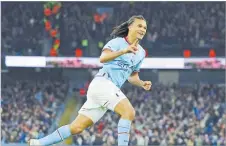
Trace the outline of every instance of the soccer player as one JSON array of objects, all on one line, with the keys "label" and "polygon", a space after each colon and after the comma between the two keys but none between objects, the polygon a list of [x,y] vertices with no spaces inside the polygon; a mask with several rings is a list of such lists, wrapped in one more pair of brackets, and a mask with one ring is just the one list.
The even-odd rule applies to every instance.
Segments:
[{"label": "soccer player", "polygon": [[106,112],[107,110],[111,110],[120,115],[120,119],[118,123],[118,146],[128,146],[131,123],[135,116],[135,111],[133,107],[128,99],[122,92],[120,88],[124,83],[127,79],[131,84],[144,88],[146,90],[150,90],[152,83],[149,81],[144,81],[140,80],[138,73],[143,60],[145,57],[145,50],[139,45],[139,41],[143,38],[146,32],[147,28],[146,20],[140,15],[136,16],[132,16],[129,20],[114,28],[113,32],[110,35],[114,38],[108,42],[104,47],[102,53],[100,57],[100,62],[103,63],[103,68],[99,70],[97,74],[90,84],[87,93],[87,100],[84,104],[79,111],[79,114],[76,118],[71,124],[60,127],[56,131],[49,135],[43,138],[39,139],[31,139],[29,143],[32,146],[42,146],[51,145],[62,141],[72,135],[79,134],[85,129],[96,123]]}]

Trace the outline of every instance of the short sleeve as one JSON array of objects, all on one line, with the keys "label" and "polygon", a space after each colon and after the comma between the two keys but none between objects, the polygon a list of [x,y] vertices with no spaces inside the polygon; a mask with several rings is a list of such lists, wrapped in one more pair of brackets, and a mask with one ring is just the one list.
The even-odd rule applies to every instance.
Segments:
[{"label": "short sleeve", "polygon": [[103,47],[102,51],[105,49],[109,49],[113,51],[117,51],[119,47],[118,48],[119,44],[117,43],[120,43],[116,40],[118,39],[113,39],[111,40]]}]

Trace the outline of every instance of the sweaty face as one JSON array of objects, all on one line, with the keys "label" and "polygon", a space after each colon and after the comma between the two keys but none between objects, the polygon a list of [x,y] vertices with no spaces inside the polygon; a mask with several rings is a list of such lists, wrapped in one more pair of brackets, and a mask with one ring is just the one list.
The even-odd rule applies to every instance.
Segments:
[{"label": "sweaty face", "polygon": [[144,35],[146,34],[147,26],[146,21],[144,20],[139,19],[135,19],[135,21],[129,26],[129,30],[132,36],[133,36],[140,40],[143,39]]}]

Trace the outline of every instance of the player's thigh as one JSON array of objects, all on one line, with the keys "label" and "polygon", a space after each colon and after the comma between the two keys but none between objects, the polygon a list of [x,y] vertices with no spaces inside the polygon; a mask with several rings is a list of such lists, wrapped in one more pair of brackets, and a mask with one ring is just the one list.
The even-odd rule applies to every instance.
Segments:
[{"label": "player's thigh", "polygon": [[76,134],[80,133],[85,129],[93,125],[93,121],[88,117],[84,115],[80,114],[76,117],[76,118],[70,125],[70,129],[72,133],[72,134]]},{"label": "player's thigh", "polygon": [[128,116],[126,117],[131,118],[131,121],[135,116],[135,110],[132,105],[128,99],[129,98],[125,98],[123,99],[117,103],[117,104],[114,109],[114,112],[118,113],[120,116]]},{"label": "player's thigh", "polygon": [[90,98],[93,102],[94,101],[100,106],[104,107],[113,111],[114,111],[115,107],[118,103],[124,99],[125,99],[129,100],[127,98],[121,90],[113,83],[111,81],[104,78],[96,78],[95,81],[94,79],[90,85],[89,89],[87,93],[87,97],[89,101]]},{"label": "player's thigh", "polygon": [[87,99],[87,100],[81,108],[78,113],[87,117],[92,121],[92,124],[94,124],[99,121],[106,112],[107,110],[107,108],[104,108],[92,100],[91,99]]}]

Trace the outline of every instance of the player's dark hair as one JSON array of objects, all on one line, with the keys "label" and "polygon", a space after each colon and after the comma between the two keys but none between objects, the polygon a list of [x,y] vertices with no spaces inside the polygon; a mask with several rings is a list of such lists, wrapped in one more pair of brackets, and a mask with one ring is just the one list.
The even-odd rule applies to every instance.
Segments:
[{"label": "player's dark hair", "polygon": [[136,20],[134,19],[139,19],[144,20],[146,21],[142,15],[135,15],[133,16],[127,21],[123,23],[118,26],[117,25],[114,29],[113,27],[113,32],[109,35],[113,38],[118,37],[125,37],[127,36],[129,31],[128,27]]}]

